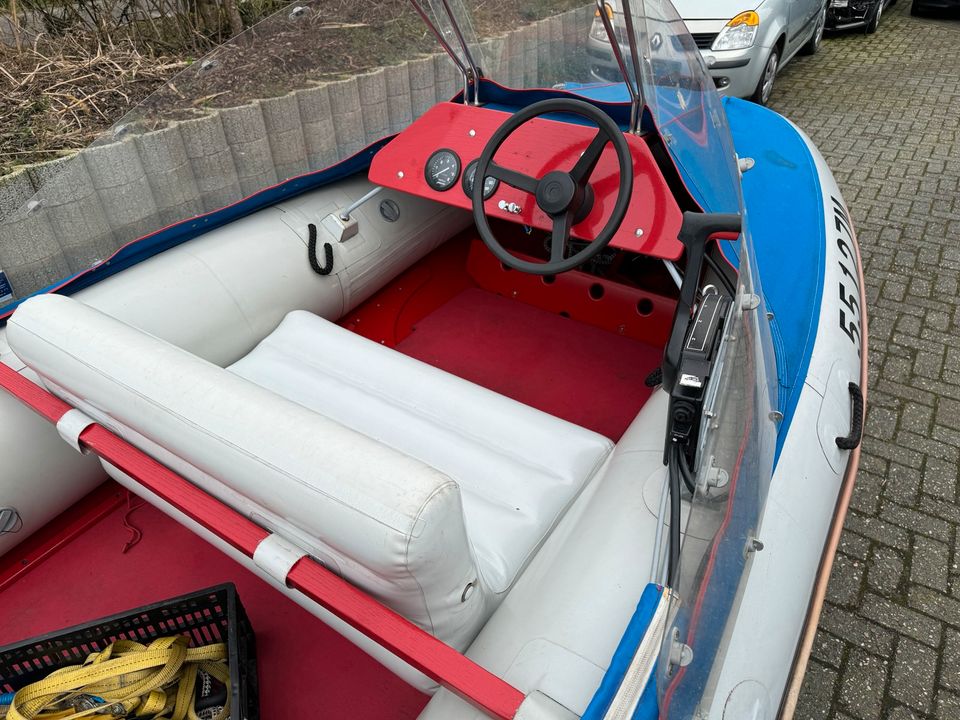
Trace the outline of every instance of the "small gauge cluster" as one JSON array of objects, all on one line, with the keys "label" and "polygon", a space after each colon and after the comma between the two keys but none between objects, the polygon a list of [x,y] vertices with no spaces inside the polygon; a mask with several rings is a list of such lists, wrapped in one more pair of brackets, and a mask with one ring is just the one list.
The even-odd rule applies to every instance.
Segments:
[{"label": "small gauge cluster", "polygon": [[461,162],[459,157],[454,151],[447,149],[440,149],[433,153],[427,161],[425,168],[425,180],[432,189],[441,192],[447,191],[455,185],[460,176],[461,170]]},{"label": "small gauge cluster", "polygon": [[[424,176],[427,183],[434,191],[444,192],[453,188],[461,177],[461,160],[455,151],[447,149],[440,149],[433,153],[427,161],[424,170]],[[472,197],[474,182],[479,160],[475,159],[469,163],[462,174],[461,187],[467,197]],[[483,194],[483,199],[488,200],[496,192],[501,182],[497,179],[489,176],[484,179]]]},{"label": "small gauge cluster", "polygon": [[[464,173],[462,183],[463,191],[468,197],[472,197],[477,168],[479,163],[479,159],[474,159],[467,167]],[[495,193],[499,186],[500,181],[496,178],[488,176],[484,179],[483,192],[483,200],[488,200]]]}]

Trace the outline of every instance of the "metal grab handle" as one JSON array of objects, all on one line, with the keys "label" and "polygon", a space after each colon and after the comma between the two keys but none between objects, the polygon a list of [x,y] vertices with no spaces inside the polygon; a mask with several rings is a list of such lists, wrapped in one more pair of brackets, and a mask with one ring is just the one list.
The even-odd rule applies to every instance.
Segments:
[{"label": "metal grab handle", "polygon": [[860,387],[857,383],[849,382],[848,387],[851,396],[852,406],[851,428],[849,434],[845,437],[839,435],[836,439],[836,445],[842,450],[851,450],[860,445],[862,439],[864,416],[863,418],[864,408],[863,395]]}]

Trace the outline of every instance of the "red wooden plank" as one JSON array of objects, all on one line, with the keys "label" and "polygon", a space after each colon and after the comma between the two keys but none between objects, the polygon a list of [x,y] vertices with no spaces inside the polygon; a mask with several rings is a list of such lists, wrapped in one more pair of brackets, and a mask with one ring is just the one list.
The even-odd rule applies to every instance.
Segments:
[{"label": "red wooden plank", "polygon": [[93,424],[80,434],[80,443],[100,457],[130,476],[164,500],[247,556],[251,558],[259,543],[269,535],[267,531],[227,506],[100,425]]},{"label": "red wooden plank", "polygon": [[56,424],[63,415],[72,407],[51,394],[4,363],[0,361],[0,385],[26,405],[50,422]]},{"label": "red wooden plank", "polygon": [[[495,718],[511,720],[525,697],[521,692],[463,655],[327,570],[311,558],[304,558],[295,565],[288,577],[288,583],[355,628],[439,683]],[[81,444],[134,479],[196,522],[251,558],[257,546],[269,533],[233,509],[217,500],[103,427],[94,423],[80,434]],[[54,424],[70,407],[0,362],[0,385]]]}]

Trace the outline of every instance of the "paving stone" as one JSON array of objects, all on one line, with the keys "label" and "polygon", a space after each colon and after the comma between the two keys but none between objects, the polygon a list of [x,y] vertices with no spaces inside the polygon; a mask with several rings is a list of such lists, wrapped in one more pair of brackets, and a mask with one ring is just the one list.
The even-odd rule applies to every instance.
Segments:
[{"label": "paving stone", "polygon": [[878,511],[885,482],[885,477],[862,471],[858,475],[851,500],[851,507],[864,514],[874,514]]},{"label": "paving stone", "polygon": [[926,614],[940,619],[953,626],[960,626],[960,601],[938,592],[922,586],[911,586],[909,593],[909,602],[910,606]]},{"label": "paving stone", "polygon": [[243,195],[248,196],[265,187],[275,184],[278,179],[268,133],[264,120],[263,111],[259,103],[251,103],[241,106],[222,110],[220,114],[226,140],[230,147]]},{"label": "paving stone", "polygon": [[89,268],[94,262],[108,257],[120,244],[111,227],[111,220],[98,194],[84,158],[85,153],[79,153],[72,158],[58,162],[59,172],[47,176],[47,180],[35,199],[40,201],[50,226],[62,249],[65,261],[74,272]]},{"label": "paving stone", "polygon": [[233,158],[225,139],[222,123],[218,115],[213,115],[185,121],[178,124],[186,152],[189,159],[205,211],[216,210],[240,199],[241,191],[239,180]]},{"label": "paving stone", "polygon": [[839,702],[855,716],[863,719],[877,717],[881,711],[889,669],[886,660],[856,649],[850,654],[841,683],[839,698]]},{"label": "paving stone", "polygon": [[878,655],[886,657],[892,655],[894,634],[890,632],[871,621],[867,620],[852,612],[825,603],[820,622],[821,628],[844,640],[853,647]]},{"label": "paving stone", "polygon": [[838,668],[841,666],[844,654],[847,644],[842,640],[820,629],[816,634],[812,651],[812,656],[820,661],[824,664]]},{"label": "paving stone", "polygon": [[855,512],[850,512],[847,518],[845,527],[880,543],[905,550],[909,550],[909,534],[902,528],[879,519],[861,515]]},{"label": "paving stone", "polygon": [[897,632],[915,639],[932,647],[939,646],[942,634],[941,624],[937,620],[899,605],[877,595],[867,594],[858,608],[858,612],[864,617]]},{"label": "paving stone", "polygon": [[865,567],[863,563],[842,554],[837,554],[833,567],[827,596],[830,601],[839,605],[851,605],[856,604],[860,597],[865,571]]},{"label": "paving stone", "polygon": [[[336,131],[330,110],[329,91],[327,85],[296,91],[310,169],[315,170],[325,168],[337,162],[338,158]],[[405,96],[409,105],[409,85],[407,85]],[[404,64],[402,76],[406,77],[406,69]],[[403,125],[409,124],[409,117]]]},{"label": "paving stone", "polygon": [[939,677],[938,681],[940,685],[960,692],[960,632],[947,628],[945,632],[945,640]]},{"label": "paving stone", "polygon": [[940,398],[937,403],[936,418],[937,422],[951,427],[960,429],[960,401],[954,400],[947,398]]},{"label": "paving stone", "polygon": [[905,427],[918,434],[927,435],[930,430],[933,417],[933,412],[932,408],[916,403],[909,402],[904,405],[900,418],[901,426]]},{"label": "paving stone", "polygon": [[958,481],[958,469],[956,464],[947,462],[937,458],[928,458],[924,471],[922,487],[924,493],[951,502],[955,501]]},{"label": "paving stone", "polygon": [[0,219],[25,203],[35,194],[35,189],[32,181],[25,167],[0,178]]},{"label": "paving stone", "polygon": [[900,584],[903,580],[905,567],[902,554],[892,548],[878,544],[868,565],[867,581],[870,588],[881,595],[888,597],[898,593]]},{"label": "paving stone", "polygon": [[936,717],[939,720],[957,720],[960,716],[960,695],[946,691],[940,691],[937,695],[937,704]]},{"label": "paving stone", "polygon": [[[334,122],[337,145],[341,158],[346,158],[362,149],[365,144],[365,135],[362,117],[362,109],[360,103],[359,86],[355,78],[331,83],[326,86],[328,91],[332,117]],[[426,58],[427,62],[432,66],[431,58]]]},{"label": "paving stone", "polygon": [[88,147],[81,155],[117,241],[122,244],[142,236],[157,227],[159,213],[133,137],[122,141],[108,145]]},{"label": "paving stone", "polygon": [[901,638],[898,643],[891,679],[890,690],[892,696],[909,706],[922,712],[930,711],[932,705],[937,659],[936,651],[906,638]]},{"label": "paving stone", "polygon": [[933,538],[946,542],[952,538],[952,529],[949,523],[940,519],[891,502],[884,502],[880,514],[883,519],[907,529],[927,535]]},{"label": "paving stone", "polygon": [[198,189],[178,126],[173,126],[136,136],[138,151],[145,167],[151,168],[148,178],[159,213],[161,224],[166,225],[187,217],[199,214],[202,210]]},{"label": "paving stone", "polygon": [[283,96],[271,98],[259,101],[277,179],[281,181],[308,172],[307,148],[301,118],[299,101],[297,95],[291,92]]},{"label": "paving stone", "polygon": [[922,536],[915,536],[911,567],[911,580],[931,588],[946,592],[948,588],[948,578],[950,559],[950,550],[948,545]]},{"label": "paving stone", "polygon": [[385,69],[388,113],[390,128],[390,132],[397,132],[412,122],[413,116],[409,70],[406,63],[392,66]]},{"label": "paving stone", "polygon": [[6,218],[0,228],[0,265],[4,270],[12,287],[15,297],[23,297],[45,286],[49,276],[65,275],[70,271],[45,211],[39,208],[31,212],[16,211]]},{"label": "paving stone", "polygon": [[899,705],[892,708],[885,720],[923,720],[927,716],[923,716],[916,711],[903,705]]},{"label": "paving stone", "polygon": [[846,529],[841,537],[839,549],[844,554],[864,560],[868,558],[871,544],[869,539],[857,534],[851,530]]},{"label": "paving stone", "polygon": [[[361,75],[357,79],[360,101],[363,111],[363,122],[365,134],[365,143],[370,144],[390,134],[390,122],[386,81],[387,77],[383,69]],[[448,62],[445,55],[436,57],[443,57],[445,62]]]},{"label": "paving stone", "polygon": [[829,705],[814,702],[819,697],[833,697],[838,677],[837,671],[816,661],[811,661],[808,666],[803,687],[801,691],[801,702],[810,708],[803,716],[805,720],[829,720],[831,716],[831,709]]}]

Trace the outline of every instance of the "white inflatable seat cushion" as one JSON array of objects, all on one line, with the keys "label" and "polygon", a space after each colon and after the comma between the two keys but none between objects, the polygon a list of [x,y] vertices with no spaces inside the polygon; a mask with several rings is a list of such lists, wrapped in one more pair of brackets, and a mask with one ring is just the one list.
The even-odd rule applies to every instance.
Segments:
[{"label": "white inflatable seat cushion", "polygon": [[308,544],[307,549],[339,574],[455,648],[463,649],[490,615],[493,599],[485,591],[465,592],[470,585],[477,586],[478,572],[465,526],[460,487],[440,471],[247,380],[69,298],[50,294],[25,301],[7,324],[12,349],[54,393],[215,496],[279,534]]},{"label": "white inflatable seat cushion", "polygon": [[[306,311],[291,311],[276,330],[229,370],[439,470],[459,485],[466,525],[485,589],[497,595],[506,592],[577,495],[610,454],[613,444],[607,438],[508,398],[385,347]],[[504,367],[504,373],[524,370]]]},{"label": "white inflatable seat cushion", "polygon": [[[606,467],[584,490],[465,653],[468,657],[527,695],[539,691],[580,717],[584,714],[602,679],[649,582],[660,503],[665,486],[666,467],[662,464],[664,434],[669,414],[669,394],[657,389],[619,441]],[[418,720],[485,720],[486,716],[444,688],[433,697]]]}]

